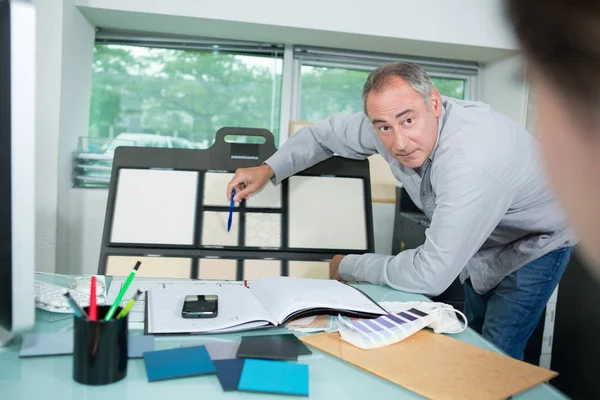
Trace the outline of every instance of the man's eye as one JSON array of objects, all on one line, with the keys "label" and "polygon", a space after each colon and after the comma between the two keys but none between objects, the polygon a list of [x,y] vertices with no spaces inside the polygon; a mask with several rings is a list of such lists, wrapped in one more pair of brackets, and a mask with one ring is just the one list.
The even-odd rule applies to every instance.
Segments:
[{"label": "man's eye", "polygon": [[388,126],[383,126],[379,127],[379,130],[385,133],[389,132],[390,131],[390,127]]},{"label": "man's eye", "polygon": [[405,122],[406,125],[410,125],[414,122],[413,118],[407,118]]}]

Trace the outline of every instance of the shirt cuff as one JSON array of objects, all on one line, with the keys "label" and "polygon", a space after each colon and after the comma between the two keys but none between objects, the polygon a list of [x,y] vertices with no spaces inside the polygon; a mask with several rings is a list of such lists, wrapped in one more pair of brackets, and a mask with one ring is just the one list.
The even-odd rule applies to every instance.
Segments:
[{"label": "shirt cuff", "polygon": [[274,173],[274,175],[271,179],[272,183],[276,185],[280,184],[281,182],[292,174],[291,168],[288,162],[284,153],[279,150],[270,157],[264,163],[270,166]]},{"label": "shirt cuff", "polygon": [[341,278],[346,281],[364,281],[361,273],[360,262],[360,255],[346,255],[342,260],[339,267],[339,273]]}]

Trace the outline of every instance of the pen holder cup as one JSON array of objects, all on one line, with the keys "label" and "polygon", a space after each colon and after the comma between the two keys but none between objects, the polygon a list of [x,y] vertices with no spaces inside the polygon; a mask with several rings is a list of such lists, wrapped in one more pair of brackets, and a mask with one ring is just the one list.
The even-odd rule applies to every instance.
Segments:
[{"label": "pen holder cup", "polygon": [[[98,320],[92,321],[78,317],[74,317],[73,379],[77,382],[87,385],[103,385],[116,382],[124,378],[127,374],[128,350],[128,316],[117,319],[116,317],[122,309],[118,308],[110,320],[104,322],[104,316],[108,313],[110,306],[97,306],[97,312]],[[89,307],[85,307],[84,311],[89,314]]]}]

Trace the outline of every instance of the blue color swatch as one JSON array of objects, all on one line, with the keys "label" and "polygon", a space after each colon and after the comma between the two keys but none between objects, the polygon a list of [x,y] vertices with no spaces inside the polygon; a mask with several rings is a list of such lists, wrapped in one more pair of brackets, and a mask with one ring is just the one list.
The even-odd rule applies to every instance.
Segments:
[{"label": "blue color swatch", "polygon": [[242,372],[238,386],[239,390],[247,391],[273,393],[300,395],[308,396],[309,382],[308,365],[281,361],[264,360],[256,359],[246,359],[243,367]]},{"label": "blue color swatch", "polygon": [[215,360],[214,363],[219,381],[224,391],[228,391],[237,390],[241,374],[244,364],[244,359],[229,359],[225,360]]},{"label": "blue color swatch", "polygon": [[204,345],[192,347],[178,348],[166,350],[148,352],[144,353],[144,359],[148,381],[154,381],[215,373],[215,367]]}]

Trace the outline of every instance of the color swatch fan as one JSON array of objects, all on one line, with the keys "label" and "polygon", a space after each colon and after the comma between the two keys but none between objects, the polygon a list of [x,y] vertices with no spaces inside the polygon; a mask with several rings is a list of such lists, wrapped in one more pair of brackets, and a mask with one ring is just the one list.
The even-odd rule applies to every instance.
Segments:
[{"label": "color swatch fan", "polygon": [[342,339],[355,346],[362,349],[372,349],[387,346],[401,341],[409,337],[427,326],[433,321],[435,317],[415,308],[412,308],[403,312],[386,314],[375,319],[361,319],[338,316],[338,329]]}]

